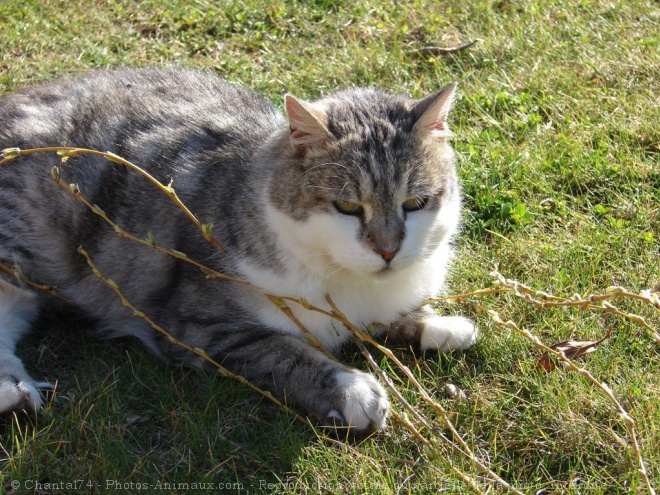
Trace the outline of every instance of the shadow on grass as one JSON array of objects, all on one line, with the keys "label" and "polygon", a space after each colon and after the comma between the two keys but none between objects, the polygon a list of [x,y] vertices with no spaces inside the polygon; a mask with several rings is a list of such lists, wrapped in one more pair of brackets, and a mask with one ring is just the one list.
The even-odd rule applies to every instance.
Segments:
[{"label": "shadow on grass", "polygon": [[11,414],[0,417],[0,473],[4,474],[4,482],[18,480],[24,487],[39,482],[43,487],[83,479],[96,491],[120,487],[136,490],[136,483],[148,484],[151,489],[181,489],[202,483],[220,483],[233,490],[252,492],[285,481],[302,449],[318,440],[312,429],[283,412],[270,402],[230,379],[167,364],[150,354],[136,341],[127,338],[106,342],[89,339],[83,328],[92,323],[68,315],[67,319],[51,315],[43,316],[36,330],[20,344],[18,353],[35,379],[56,382],[56,392],[48,395],[46,409],[38,413]]}]

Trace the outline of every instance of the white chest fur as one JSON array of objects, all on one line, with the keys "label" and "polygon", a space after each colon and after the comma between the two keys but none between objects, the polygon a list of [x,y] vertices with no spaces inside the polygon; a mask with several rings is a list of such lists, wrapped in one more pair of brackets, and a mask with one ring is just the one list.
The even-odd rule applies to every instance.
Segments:
[{"label": "white chest fur", "polygon": [[[438,292],[444,279],[446,262],[442,259],[449,254],[438,251],[434,257],[407,269],[381,276],[379,281],[375,276],[356,277],[348,283],[337,284],[335,280],[318,281],[294,269],[282,274],[254,267],[245,262],[241,267],[246,279],[265,292],[272,295],[302,298],[314,306],[328,310],[332,309],[326,300],[327,293],[338,308],[353,324],[365,327],[375,322],[387,323],[397,320],[403,314],[421,305],[425,299]],[[308,310],[293,302],[286,302],[300,322],[327,348],[334,349],[347,339],[347,334],[341,323],[316,311]],[[303,337],[302,332],[284,312],[264,296],[256,311],[262,323]]]},{"label": "white chest fur", "polygon": [[[450,256],[449,242],[455,224],[443,225],[440,219],[452,216],[429,216],[417,225],[412,224],[400,251],[388,270],[380,271],[373,268],[384,266],[384,262],[375,253],[367,251],[359,244],[350,218],[322,215],[317,215],[306,222],[297,222],[272,207],[267,213],[271,225],[277,233],[281,250],[279,258],[285,270],[269,270],[245,260],[238,266],[244,278],[264,292],[272,295],[302,298],[314,306],[330,310],[326,297],[327,293],[341,312],[354,324],[365,327],[375,322],[387,324],[398,319],[403,314],[420,306],[424,300],[436,294],[442,286]],[[286,302],[301,323],[328,349],[336,349],[348,336],[341,322],[292,302]],[[302,332],[280,308],[264,297],[255,310],[262,324],[301,336]],[[344,268],[348,266],[365,268],[362,272]]]}]

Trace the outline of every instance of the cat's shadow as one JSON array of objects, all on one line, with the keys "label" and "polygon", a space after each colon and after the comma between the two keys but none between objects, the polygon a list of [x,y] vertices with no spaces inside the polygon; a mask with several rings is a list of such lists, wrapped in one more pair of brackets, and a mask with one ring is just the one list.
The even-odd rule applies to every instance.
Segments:
[{"label": "cat's shadow", "polygon": [[[319,440],[312,429],[245,386],[231,379],[177,366],[172,366],[149,354],[140,343],[129,338],[101,341],[90,338],[84,328],[93,323],[79,318],[44,315],[35,329],[19,346],[18,353],[35,379],[55,384],[55,392],[46,394],[46,408],[37,414],[10,414],[0,417],[0,431],[7,442],[2,445],[10,456],[29,451],[48,459],[48,463],[32,466],[31,479],[74,476],[76,471],[95,472],[94,465],[101,458],[106,470],[118,479],[134,479],[137,473],[142,477],[164,481],[197,482],[201,480],[234,482],[257,488],[263,484],[278,483],[294,470],[304,448]],[[19,430],[25,433],[20,439],[14,434]],[[70,462],[73,455],[77,458],[76,464]],[[305,413],[291,405],[300,415]]]},{"label": "cat's shadow", "polygon": [[[129,338],[101,341],[89,337],[85,329],[93,323],[73,313],[63,315],[43,315],[34,331],[20,343],[18,352],[35,380],[52,382],[56,387],[54,393],[47,394],[45,411],[35,414],[6,415],[0,418],[0,432],[22,430],[26,434],[22,439],[3,434],[9,443],[2,445],[9,453],[34,449],[34,454],[47,452],[48,465],[38,464],[32,466],[34,479],[58,475],[61,479],[80,470],[94,472],[95,459],[104,459],[105,468],[117,479],[129,479],[137,474],[162,481],[197,482],[201,480],[233,482],[252,487],[279,483],[305,462],[305,450],[321,440],[310,424],[304,424],[265,398],[232,379],[168,364],[149,354],[139,342]],[[440,369],[449,376],[453,366],[464,366],[463,360],[443,355],[414,353],[401,346],[394,349],[407,366],[436,374]],[[367,365],[356,346],[348,345],[340,357],[342,362],[362,368]],[[315,425],[320,435],[358,443],[361,438]],[[289,403],[294,411],[304,417],[305,411]],[[74,453],[78,461],[73,464],[69,461]]]}]

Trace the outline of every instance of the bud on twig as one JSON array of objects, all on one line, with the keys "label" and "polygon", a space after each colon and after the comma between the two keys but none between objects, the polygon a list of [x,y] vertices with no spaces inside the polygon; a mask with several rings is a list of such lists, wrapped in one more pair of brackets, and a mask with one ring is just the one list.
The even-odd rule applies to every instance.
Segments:
[{"label": "bud on twig", "polygon": [[202,231],[204,235],[209,237],[212,236],[212,233],[214,226],[213,222],[208,224],[202,224]]},{"label": "bud on twig", "polygon": [[1,154],[3,159],[9,160],[13,159],[17,157],[21,154],[21,152],[20,148],[15,147],[13,148],[7,148],[2,150]]}]

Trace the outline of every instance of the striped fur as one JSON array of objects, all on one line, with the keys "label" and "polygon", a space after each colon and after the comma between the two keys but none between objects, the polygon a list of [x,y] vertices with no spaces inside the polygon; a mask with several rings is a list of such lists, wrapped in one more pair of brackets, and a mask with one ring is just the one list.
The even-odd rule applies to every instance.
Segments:
[{"label": "striped fur", "polygon": [[[102,338],[130,335],[139,338],[150,351],[174,362],[205,366],[200,358],[171,343],[126,309],[110,289],[95,277],[76,250],[82,244],[102,272],[118,284],[128,300],[182,341],[202,349],[224,364],[292,398],[322,422],[340,421],[362,431],[385,426],[388,409],[387,395],[373,376],[341,365],[305,343],[300,329],[264,296],[263,292],[300,298],[327,309],[327,293],[352,322],[366,326],[377,320],[390,328],[391,337],[444,351],[473,345],[477,332],[468,320],[448,322],[417,306],[441,288],[451,251],[450,243],[459,223],[460,199],[447,123],[454,85],[419,101],[364,89],[343,91],[309,104],[287,95],[285,119],[269,101],[204,72],[153,69],[94,72],[84,78],[24,89],[0,100],[0,147],[74,146],[113,152],[141,166],[162,182],[169,183],[202,223],[214,223],[214,237],[228,250],[226,256],[213,249],[179,209],[140,176],[102,158],[80,155],[60,167],[65,182],[78,184],[82,194],[128,232],[140,237],[153,236],[158,244],[182,252],[216,270],[249,281],[251,286],[220,280],[208,281],[197,268],[118,237],[109,226],[49,178],[59,159],[53,153],[19,157],[0,168],[0,260],[34,282],[53,286],[97,322],[92,331]],[[15,345],[48,297],[34,294],[10,276],[0,279],[0,411],[40,405],[37,387],[14,354]],[[329,318],[291,303],[293,314],[332,352],[349,338],[344,328]],[[352,215],[342,210],[341,204],[358,208]]]}]

